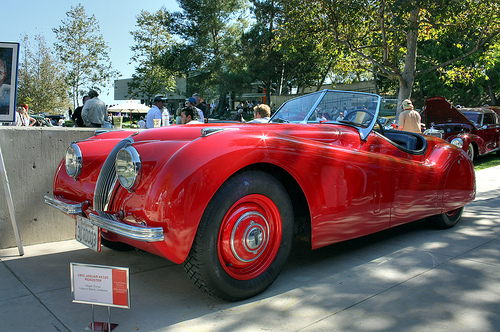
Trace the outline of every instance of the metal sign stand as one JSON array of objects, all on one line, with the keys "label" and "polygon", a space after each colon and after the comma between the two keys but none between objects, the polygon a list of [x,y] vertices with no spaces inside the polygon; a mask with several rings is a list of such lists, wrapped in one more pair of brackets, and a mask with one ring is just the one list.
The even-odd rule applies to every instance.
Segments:
[{"label": "metal sign stand", "polygon": [[0,146],[0,171],[3,185],[7,202],[8,208],[10,215],[13,229],[17,244],[20,257],[24,255],[24,252],[17,223],[15,215],[15,212],[11,193],[7,175],[4,163],[2,152]]},{"label": "metal sign stand", "polygon": [[92,322],[87,329],[89,329],[92,331],[105,331],[109,332],[111,331],[119,325],[117,324],[111,324],[111,319],[110,317],[111,315],[109,306],[107,306],[108,312],[108,318],[107,323],[101,322],[95,322],[94,313],[94,306],[92,303],[91,307],[92,313]]}]

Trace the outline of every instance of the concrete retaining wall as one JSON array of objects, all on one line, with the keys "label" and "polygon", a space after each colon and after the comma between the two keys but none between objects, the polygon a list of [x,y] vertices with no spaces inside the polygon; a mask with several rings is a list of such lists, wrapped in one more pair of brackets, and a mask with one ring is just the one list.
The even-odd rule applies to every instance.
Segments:
[{"label": "concrete retaining wall", "polygon": [[[29,245],[73,239],[75,230],[73,219],[59,211],[45,204],[43,198],[45,194],[52,193],[52,183],[56,168],[64,156],[66,149],[71,142],[86,139],[94,134],[94,129],[80,128],[74,128],[12,127],[0,126],[0,145],[4,161],[12,196],[18,225],[23,245]],[[0,249],[16,247],[16,243],[4,190],[3,185],[0,185]]]}]

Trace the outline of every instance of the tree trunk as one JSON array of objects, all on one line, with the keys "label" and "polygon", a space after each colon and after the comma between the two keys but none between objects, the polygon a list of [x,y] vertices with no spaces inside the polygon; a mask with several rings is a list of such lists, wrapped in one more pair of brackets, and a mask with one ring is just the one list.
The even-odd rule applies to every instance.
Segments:
[{"label": "tree trunk", "polygon": [[416,69],[417,50],[418,30],[418,25],[419,7],[416,5],[410,14],[410,25],[407,34],[407,50],[403,72],[398,76],[399,82],[398,104],[396,116],[396,122],[399,123],[399,115],[402,111],[401,106],[403,100],[411,98],[412,88],[414,81]]},{"label": "tree trunk", "polygon": [[270,82],[266,82],[265,97],[266,99],[265,104],[268,104],[266,105],[271,106],[271,97],[270,99],[271,91],[271,82],[269,81]]},{"label": "tree trunk", "polygon": [[491,106],[497,106],[497,98],[496,98],[494,89],[490,81],[488,84],[488,88],[491,102]]}]

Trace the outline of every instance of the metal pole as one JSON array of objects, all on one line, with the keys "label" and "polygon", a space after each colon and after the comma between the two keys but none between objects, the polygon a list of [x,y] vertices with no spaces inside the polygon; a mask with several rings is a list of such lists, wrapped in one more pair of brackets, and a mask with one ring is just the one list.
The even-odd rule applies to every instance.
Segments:
[{"label": "metal pole", "polygon": [[111,332],[111,325],[110,312],[110,308],[108,305],[108,332]]},{"label": "metal pole", "polygon": [[92,314],[91,314],[92,316],[91,331],[95,331],[95,326],[94,311],[94,306],[93,304],[91,305],[92,311],[91,309]]},{"label": "metal pole", "polygon": [[13,229],[17,244],[20,257],[24,255],[23,245],[22,244],[18,227],[15,215],[15,212],[11,193],[7,175],[4,163],[2,152],[0,146],[0,171],[3,185],[7,202],[8,208],[10,215]]}]

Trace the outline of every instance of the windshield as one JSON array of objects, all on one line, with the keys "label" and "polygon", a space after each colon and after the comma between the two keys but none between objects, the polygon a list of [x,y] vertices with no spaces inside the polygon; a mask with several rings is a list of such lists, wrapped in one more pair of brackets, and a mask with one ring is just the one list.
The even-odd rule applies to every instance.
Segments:
[{"label": "windshield", "polygon": [[362,138],[366,137],[375,124],[381,101],[381,97],[377,95],[365,93],[348,91],[328,90],[324,90],[289,100],[282,105],[273,116],[270,122],[279,123],[318,123],[323,122],[348,124],[353,125],[359,128]]},{"label": "windshield", "polygon": [[481,125],[482,123],[482,114],[474,112],[463,112],[463,113],[466,117],[477,125]]}]

